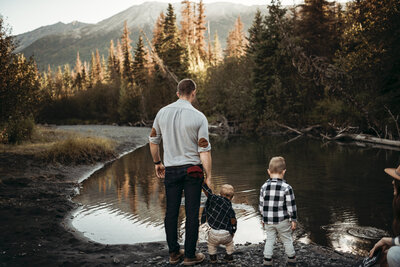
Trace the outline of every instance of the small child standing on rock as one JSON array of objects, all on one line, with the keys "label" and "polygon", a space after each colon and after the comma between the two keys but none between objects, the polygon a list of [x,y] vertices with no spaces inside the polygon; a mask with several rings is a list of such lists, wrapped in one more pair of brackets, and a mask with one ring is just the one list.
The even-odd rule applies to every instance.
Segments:
[{"label": "small child standing on rock", "polygon": [[217,263],[217,247],[221,244],[226,246],[226,253],[224,260],[228,262],[233,262],[233,254],[234,248],[233,237],[237,227],[237,223],[234,210],[233,210],[231,201],[234,194],[234,189],[232,185],[226,184],[222,185],[220,192],[220,195],[215,195],[205,182],[203,184],[203,192],[206,194],[207,198],[206,204],[202,214],[201,221],[202,225],[206,220],[211,228],[208,234],[208,249],[211,263]]},{"label": "small child standing on rock", "polygon": [[273,250],[276,237],[277,233],[280,239],[283,243],[288,259],[288,266],[296,266],[295,250],[293,245],[292,232],[296,229],[297,211],[294,193],[292,187],[283,179],[286,171],[286,165],[284,157],[273,157],[270,161],[268,171],[270,178],[262,185],[260,192],[260,202],[259,209],[263,218],[262,222],[267,235],[264,251],[264,255],[263,266],[272,266],[272,262]]}]

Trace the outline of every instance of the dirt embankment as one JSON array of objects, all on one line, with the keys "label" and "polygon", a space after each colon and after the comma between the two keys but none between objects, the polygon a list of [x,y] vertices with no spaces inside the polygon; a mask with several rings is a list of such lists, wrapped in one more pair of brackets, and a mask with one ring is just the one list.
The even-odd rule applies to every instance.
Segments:
[{"label": "dirt embankment", "polygon": [[[76,194],[80,179],[92,171],[95,166],[91,165],[72,166],[54,165],[49,165],[40,161],[34,156],[11,153],[0,153],[0,266],[121,266],[168,266],[168,250],[165,242],[161,242],[131,245],[105,245],[86,240],[72,231],[66,225],[71,212],[78,206],[70,200]],[[118,154],[125,153],[145,144],[150,130],[146,128],[141,128],[109,126],[63,126],[62,130],[75,131],[85,134],[106,137],[116,141]],[[296,243],[297,258],[300,266],[352,266],[359,258],[354,256],[339,254],[331,250],[314,245],[307,245]],[[261,266],[262,258],[263,244],[249,244],[238,246],[235,255],[235,262],[230,266]],[[284,253],[282,247],[278,247],[275,253],[277,266],[284,266]],[[199,245],[199,251],[206,252],[206,244]],[[206,260],[202,265],[210,265]]]}]

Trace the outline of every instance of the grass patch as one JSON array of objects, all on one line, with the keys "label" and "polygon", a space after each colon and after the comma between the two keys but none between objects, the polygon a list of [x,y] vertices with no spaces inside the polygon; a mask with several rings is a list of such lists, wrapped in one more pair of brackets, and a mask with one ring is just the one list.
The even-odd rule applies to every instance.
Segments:
[{"label": "grass patch", "polygon": [[93,137],[84,137],[76,136],[78,137],[69,138],[65,140],[58,142],[54,143],[48,150],[41,153],[40,157],[48,162],[56,162],[64,164],[79,164],[92,163],[112,158],[115,155],[114,144],[111,140],[105,138]]},{"label": "grass patch", "polygon": [[92,163],[109,159],[115,156],[115,143],[111,140],[106,138],[85,136],[69,131],[64,131],[52,128],[37,126],[30,140],[17,145],[7,144],[0,144],[0,153],[9,153],[23,155],[32,155],[46,162],[68,164],[83,164]]}]

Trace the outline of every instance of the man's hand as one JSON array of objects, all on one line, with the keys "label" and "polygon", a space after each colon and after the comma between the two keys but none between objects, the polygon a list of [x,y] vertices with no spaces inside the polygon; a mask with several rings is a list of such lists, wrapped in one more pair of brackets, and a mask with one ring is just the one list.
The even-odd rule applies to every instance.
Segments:
[{"label": "man's hand", "polygon": [[294,231],[295,230],[297,226],[297,222],[292,221],[291,224],[291,230]]},{"label": "man's hand", "polygon": [[165,166],[161,163],[156,165],[155,164],[155,168],[156,176],[161,179],[165,178]]}]

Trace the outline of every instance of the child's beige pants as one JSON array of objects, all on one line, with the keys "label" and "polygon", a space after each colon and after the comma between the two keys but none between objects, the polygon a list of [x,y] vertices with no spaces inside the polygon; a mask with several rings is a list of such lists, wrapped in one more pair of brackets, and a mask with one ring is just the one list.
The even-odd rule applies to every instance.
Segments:
[{"label": "child's beige pants", "polygon": [[233,238],[229,231],[225,230],[216,230],[211,228],[208,234],[208,251],[210,255],[214,255],[217,253],[217,249],[218,245],[225,245],[226,247],[226,253],[230,255],[234,252],[234,247]]}]

